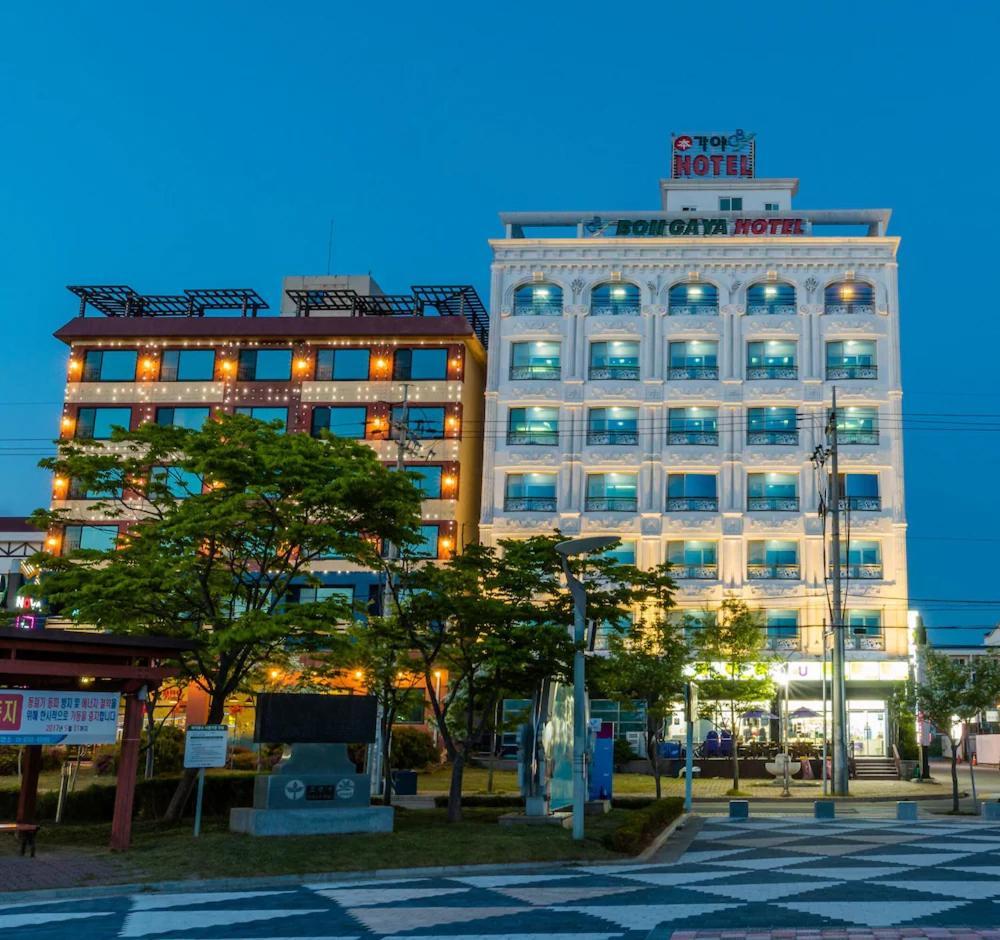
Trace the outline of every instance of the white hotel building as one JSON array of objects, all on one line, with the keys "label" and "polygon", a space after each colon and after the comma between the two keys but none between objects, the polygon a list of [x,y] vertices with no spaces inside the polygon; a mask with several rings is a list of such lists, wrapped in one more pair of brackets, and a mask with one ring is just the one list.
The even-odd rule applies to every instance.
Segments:
[{"label": "white hotel building", "polygon": [[[743,177],[663,179],[659,212],[503,212],[506,237],[490,241],[493,253],[481,536],[484,543],[559,529],[569,536],[611,533],[622,538],[622,557],[643,567],[671,561],[681,608],[697,613],[733,595],[762,610],[771,650],[789,666],[791,706],[819,710],[824,624],[829,620],[824,522],[817,512],[821,487],[812,452],[826,443],[825,426],[834,385],[838,400],[848,637],[847,696],[851,737],[857,754],[880,756],[887,751],[887,693],[907,672],[907,594],[896,251],[900,240],[887,234],[888,210],[793,210],[798,180]],[[819,719],[794,722],[802,735],[818,735]]]}]

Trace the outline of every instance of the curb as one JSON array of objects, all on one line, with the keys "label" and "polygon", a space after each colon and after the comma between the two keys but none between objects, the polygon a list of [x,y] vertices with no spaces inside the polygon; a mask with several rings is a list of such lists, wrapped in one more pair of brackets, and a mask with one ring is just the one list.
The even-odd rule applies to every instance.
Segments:
[{"label": "curb", "polygon": [[682,828],[692,817],[693,813],[683,813],[656,836],[650,844],[631,861],[636,862],[646,862],[656,855],[676,829]]}]

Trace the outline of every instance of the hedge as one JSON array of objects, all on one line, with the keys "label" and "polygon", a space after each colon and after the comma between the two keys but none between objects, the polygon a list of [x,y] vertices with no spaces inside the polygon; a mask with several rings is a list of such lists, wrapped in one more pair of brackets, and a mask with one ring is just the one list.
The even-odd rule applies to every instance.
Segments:
[{"label": "hedge", "polygon": [[602,838],[602,843],[608,848],[619,853],[635,855],[651,842],[653,838],[682,813],[684,803],[683,798],[673,797],[654,801],[645,807],[636,810],[624,824]]}]

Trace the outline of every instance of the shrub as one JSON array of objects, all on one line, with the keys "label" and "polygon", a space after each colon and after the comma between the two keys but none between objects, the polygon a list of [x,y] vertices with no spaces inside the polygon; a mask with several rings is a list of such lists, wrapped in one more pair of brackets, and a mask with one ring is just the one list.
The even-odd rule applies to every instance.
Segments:
[{"label": "shrub", "polygon": [[102,745],[94,748],[93,760],[93,764],[96,775],[101,776],[112,775],[116,774],[118,765],[118,749],[117,745]]},{"label": "shrub", "polygon": [[[230,764],[232,770],[251,771],[257,771],[258,755],[256,751],[249,748],[237,746],[232,748]],[[262,765],[265,762],[263,752],[260,756]]]},{"label": "shrub", "polygon": [[437,764],[440,760],[440,755],[429,733],[418,728],[396,727],[392,733],[390,756],[391,769],[423,770],[430,764]]},{"label": "shrub", "polygon": [[613,762],[616,770],[620,770],[623,765],[632,760],[638,757],[631,745],[625,737],[618,737],[614,739],[613,754]]},{"label": "shrub", "polygon": [[18,772],[18,756],[20,748],[15,746],[4,746],[0,748],[0,776],[16,775]]},{"label": "shrub", "polygon": [[658,800],[641,809],[635,810],[623,825],[603,837],[602,842],[607,848],[620,853],[634,855],[643,849],[655,836],[680,815],[683,810],[683,799],[678,797]]},{"label": "shrub", "polygon": [[[180,772],[183,768],[183,760],[185,745],[185,736],[183,730],[174,726],[163,726],[155,733],[153,746],[154,756],[154,774],[168,774]],[[148,734],[144,729],[141,740],[141,747],[146,748],[148,744]],[[144,753],[140,760],[140,774],[144,767]]]}]

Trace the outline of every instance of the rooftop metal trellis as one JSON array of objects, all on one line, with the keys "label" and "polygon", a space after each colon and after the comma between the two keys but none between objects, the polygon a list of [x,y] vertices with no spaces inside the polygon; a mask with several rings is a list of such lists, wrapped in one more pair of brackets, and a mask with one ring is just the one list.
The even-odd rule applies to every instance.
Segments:
[{"label": "rooftop metal trellis", "polygon": [[80,298],[80,316],[85,316],[88,306],[108,317],[203,317],[207,310],[240,310],[242,315],[256,317],[259,311],[268,309],[268,303],[254,290],[241,288],[186,289],[181,295],[143,295],[126,285],[108,285],[88,286],[74,285],[67,289]]}]

